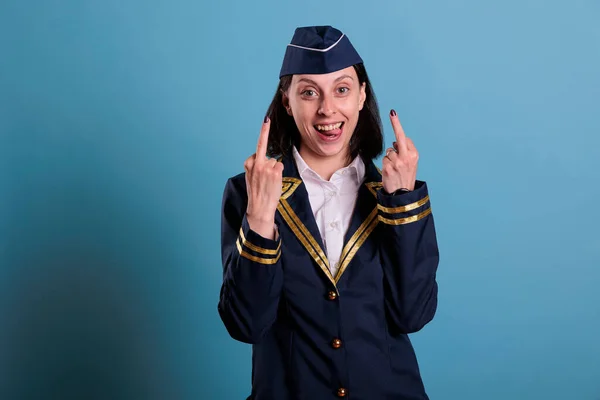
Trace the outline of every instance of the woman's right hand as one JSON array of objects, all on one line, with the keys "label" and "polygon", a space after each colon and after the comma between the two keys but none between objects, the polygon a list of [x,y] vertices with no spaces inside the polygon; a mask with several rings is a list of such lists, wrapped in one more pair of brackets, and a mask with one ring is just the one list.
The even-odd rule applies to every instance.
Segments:
[{"label": "woman's right hand", "polygon": [[245,175],[248,198],[248,203],[246,212],[247,220],[251,229],[260,235],[268,239],[274,240],[276,236],[275,225],[275,214],[282,191],[283,164],[275,159],[268,159],[266,155],[267,149],[270,125],[270,119],[266,116],[258,140],[256,153],[249,157],[244,163]]}]

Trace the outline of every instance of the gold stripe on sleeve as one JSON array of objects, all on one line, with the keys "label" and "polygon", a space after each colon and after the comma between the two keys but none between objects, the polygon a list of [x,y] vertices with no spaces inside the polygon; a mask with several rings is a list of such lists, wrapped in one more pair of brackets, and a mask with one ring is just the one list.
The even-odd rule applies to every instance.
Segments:
[{"label": "gold stripe on sleeve", "polygon": [[240,255],[252,261],[257,262],[262,264],[271,265],[277,263],[281,256],[281,252],[276,258],[263,258],[252,255],[243,250],[242,248],[239,240],[236,240],[236,244]]},{"label": "gold stripe on sleeve", "polygon": [[248,241],[243,233],[243,231],[240,227],[240,236],[242,243],[242,245],[256,252],[261,253],[265,255],[276,255],[279,251],[281,247],[281,242],[279,242],[277,249],[273,250],[267,249],[257,246],[253,244]]},{"label": "gold stripe on sleeve", "polygon": [[426,210],[416,215],[408,217],[395,219],[390,219],[383,217],[380,214],[378,217],[379,221],[389,225],[402,225],[412,223],[418,221],[423,218],[431,214],[431,208],[427,208]]},{"label": "gold stripe on sleeve", "polygon": [[426,204],[429,200],[429,194],[423,198],[413,203],[403,206],[391,208],[385,207],[378,203],[378,209],[388,214],[393,214],[405,212],[413,210],[418,208]]}]

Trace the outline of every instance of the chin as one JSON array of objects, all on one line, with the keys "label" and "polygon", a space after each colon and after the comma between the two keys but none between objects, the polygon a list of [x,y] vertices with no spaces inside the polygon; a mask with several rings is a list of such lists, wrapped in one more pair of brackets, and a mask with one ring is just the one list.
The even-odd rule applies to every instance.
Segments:
[{"label": "chin", "polygon": [[326,145],[320,144],[318,147],[318,154],[324,157],[330,157],[337,156],[344,153],[348,150],[348,143],[333,143],[331,144],[324,144]]}]

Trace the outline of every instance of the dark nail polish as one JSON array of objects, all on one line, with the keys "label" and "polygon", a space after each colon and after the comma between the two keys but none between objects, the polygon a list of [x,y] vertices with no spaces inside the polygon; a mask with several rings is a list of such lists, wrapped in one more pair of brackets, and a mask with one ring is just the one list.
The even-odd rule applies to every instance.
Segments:
[{"label": "dark nail polish", "polygon": [[264,123],[267,123],[269,120],[269,118],[267,114],[264,118]]},{"label": "dark nail polish", "polygon": [[396,112],[393,108],[390,113],[392,117],[393,116],[396,116]]}]

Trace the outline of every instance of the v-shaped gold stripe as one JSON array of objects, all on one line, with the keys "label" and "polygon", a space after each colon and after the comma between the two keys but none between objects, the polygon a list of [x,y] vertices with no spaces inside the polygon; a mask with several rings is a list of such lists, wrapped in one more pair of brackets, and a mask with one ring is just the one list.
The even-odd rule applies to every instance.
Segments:
[{"label": "v-shaped gold stripe", "polygon": [[282,193],[280,198],[285,199],[289,198],[297,188],[302,182],[300,179],[296,178],[289,177],[285,177],[283,178],[282,187]]},{"label": "v-shaped gold stripe", "polygon": [[377,196],[377,190],[382,188],[383,187],[383,183],[381,182],[368,182],[364,184],[367,186],[367,187],[376,198]]},{"label": "v-shaped gold stripe", "polygon": [[278,210],[290,228],[309,253],[313,259],[319,266],[333,284],[335,287],[335,281],[329,269],[329,262],[323,250],[312,235],[298,217],[289,204],[286,199],[280,199]]},{"label": "v-shaped gold stripe", "polygon": [[[356,231],[345,246],[344,246],[340,260],[340,265],[334,281],[337,283],[357,252],[373,230],[374,230],[379,221],[377,217],[378,215],[378,211],[375,207],[374,209]],[[383,187],[382,182],[368,182],[364,184],[374,196],[377,197],[377,189]]]},{"label": "v-shaped gold stripe", "polygon": [[[357,252],[368,237],[376,227],[379,221],[377,207],[372,211],[367,218],[360,226],[345,246],[342,252],[340,267],[334,279],[329,268],[329,262],[325,254],[315,239],[295,213],[287,201],[289,197],[302,182],[299,178],[284,178],[282,190],[282,194],[278,208],[280,213],[292,231],[337,290],[337,283]],[[365,184],[372,194],[376,197],[378,193],[375,191],[383,186],[381,182],[369,182]]]},{"label": "v-shaped gold stripe", "polygon": [[379,221],[377,220],[378,211],[376,207],[363,222],[345,246],[342,251],[340,266],[335,278],[335,282],[337,283],[348,266],[356,253],[373,230]]}]

